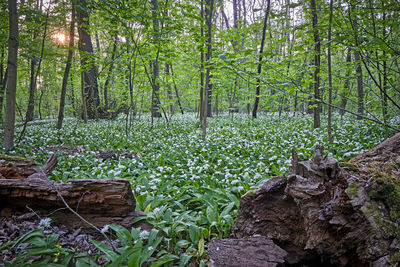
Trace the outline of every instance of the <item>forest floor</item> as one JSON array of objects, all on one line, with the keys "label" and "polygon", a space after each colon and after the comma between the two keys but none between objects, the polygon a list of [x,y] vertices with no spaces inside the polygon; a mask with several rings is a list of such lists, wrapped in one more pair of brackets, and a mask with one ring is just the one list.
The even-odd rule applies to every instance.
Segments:
[{"label": "forest floor", "polygon": [[[221,116],[209,120],[207,140],[202,144],[199,119],[190,114],[182,116],[174,116],[168,124],[161,120],[155,120],[153,127],[148,117],[137,119],[127,124],[124,117],[113,121],[102,120],[90,122],[86,124],[73,120],[67,120],[62,130],[56,130],[53,122],[34,123],[29,126],[21,142],[9,155],[18,155],[33,159],[42,164],[48,159],[49,153],[58,152],[59,164],[49,178],[59,182],[83,178],[124,178],[130,180],[137,204],[136,209],[147,213],[146,221],[157,227],[164,237],[158,249],[174,254],[183,266],[190,261],[205,262],[204,243],[215,237],[221,238],[227,235],[239,208],[240,197],[248,191],[256,189],[269,178],[276,175],[287,175],[293,147],[302,159],[311,158],[317,143],[328,148],[326,125],[324,119],[320,129],[312,129],[312,118],[308,116],[276,115],[266,115],[254,120],[245,115]],[[346,117],[342,119],[336,117],[333,126],[333,142],[330,155],[341,161],[362,153],[386,139],[382,128],[366,121],[355,121]],[[77,229],[70,230],[55,225],[54,231],[60,235],[60,241],[68,247],[77,247],[87,252],[95,250],[89,238],[96,238],[93,234],[79,233]],[[16,225],[20,229],[20,233],[39,227],[39,218],[33,214],[17,214],[6,219],[2,218],[0,222],[2,226]],[[9,235],[3,230],[0,234],[0,246],[20,234]],[[56,149],[61,146],[68,149]]]}]

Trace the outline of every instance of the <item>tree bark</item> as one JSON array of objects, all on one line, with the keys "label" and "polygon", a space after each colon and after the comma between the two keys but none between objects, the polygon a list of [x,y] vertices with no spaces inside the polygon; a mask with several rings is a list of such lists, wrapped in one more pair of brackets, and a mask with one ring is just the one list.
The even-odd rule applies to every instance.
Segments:
[{"label": "tree bark", "polygon": [[83,75],[82,77],[83,81],[82,83],[84,87],[82,89],[84,96],[87,112],[88,119],[94,119],[98,117],[98,109],[100,105],[100,101],[99,96],[97,78],[97,68],[94,61],[93,56],[93,49],[91,36],[89,33],[89,17],[87,4],[87,0],[78,0],[77,2],[76,9],[78,24],[79,43],[78,44],[81,60],[81,66]]},{"label": "tree bark", "polygon": [[332,105],[331,107],[332,101],[332,74],[331,53],[331,36],[332,30],[333,10],[333,0],[330,0],[330,14],[329,18],[328,39],[328,73],[329,87],[329,91],[328,104],[329,102],[328,111],[328,138],[330,145],[333,143],[332,136]]},{"label": "tree bark", "polygon": [[204,46],[203,42],[204,32],[204,0],[201,0],[201,8],[200,13],[201,11],[200,30],[200,35],[201,39],[200,44],[200,102],[199,109],[200,119],[201,123],[203,121],[203,117],[204,111],[203,112],[204,92],[204,66],[205,62],[204,57]]},{"label": "tree bark", "polygon": [[212,18],[214,6],[214,0],[206,0],[206,12],[207,38],[207,44],[206,63],[205,90],[205,95],[203,101],[203,107],[202,130],[202,140],[205,141],[206,135],[207,124],[208,106],[208,101],[210,89],[210,78],[211,64],[210,62],[212,54]]},{"label": "tree bark", "polygon": [[259,61],[257,70],[258,78],[257,76],[256,94],[254,106],[252,114],[253,118],[257,118],[257,114],[259,102],[260,94],[260,90],[261,76],[260,78],[262,66],[262,61],[263,55],[262,55],[264,48],[265,37],[266,35],[267,22],[270,10],[270,0],[267,0],[267,8],[265,12],[264,22],[262,35],[261,44],[259,55]]},{"label": "tree bark", "polygon": [[[151,111],[152,117],[160,118],[161,116],[160,107],[160,103],[159,99],[160,95],[159,73],[158,52],[157,53],[156,58],[152,60],[153,79],[152,98]],[[158,0],[151,0],[152,6],[153,28],[153,42],[155,45],[159,45],[160,31],[158,16],[159,9],[158,4]]]},{"label": "tree bark", "polygon": [[169,82],[170,72],[170,64],[166,62],[165,65],[166,84],[167,86],[167,93],[169,104],[168,102],[169,110],[171,115],[174,114],[175,110],[176,110],[175,106],[172,102],[174,98],[171,90],[171,86]]},{"label": "tree bark", "polygon": [[8,0],[9,24],[8,52],[8,59],[7,70],[8,68],[7,79],[6,101],[5,116],[4,135],[3,142],[3,146],[6,150],[10,150],[14,144],[15,113],[16,99],[17,73],[17,64],[18,50],[19,40],[18,25],[17,2],[14,0]]},{"label": "tree bark", "polygon": [[318,21],[317,10],[315,0],[310,0],[310,4],[312,15],[312,20],[314,40],[314,64],[315,68],[314,75],[314,99],[315,97],[314,105],[318,106],[313,108],[314,120],[314,128],[320,128],[320,114],[321,106],[318,100],[320,99],[320,79],[319,75],[320,69],[320,59],[321,47],[318,26]]},{"label": "tree bark", "polygon": [[398,184],[399,175],[394,170],[393,161],[400,156],[400,132],[372,149],[346,162],[339,162],[329,157],[324,157],[323,148],[317,145],[313,160],[301,161],[294,150],[289,177],[278,176],[271,178],[258,189],[247,192],[240,200],[240,210],[230,231],[229,239],[215,240],[208,244],[210,260],[220,266],[375,266],[391,266],[398,261],[398,209],[400,200],[397,198],[400,188]]},{"label": "tree bark", "polygon": [[72,62],[73,55],[74,51],[73,52],[74,40],[74,36],[75,11],[74,0],[72,2],[72,8],[71,20],[70,29],[69,40],[68,55],[65,69],[63,78],[62,85],[60,100],[59,115],[58,113],[57,129],[61,129],[64,117],[65,101],[66,92],[67,88],[68,78]]}]

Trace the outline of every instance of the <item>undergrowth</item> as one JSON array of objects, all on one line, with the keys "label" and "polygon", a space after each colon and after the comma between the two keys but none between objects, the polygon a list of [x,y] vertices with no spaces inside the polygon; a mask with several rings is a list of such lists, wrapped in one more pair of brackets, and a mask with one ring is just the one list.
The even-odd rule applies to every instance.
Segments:
[{"label": "undergrowth", "polygon": [[[157,119],[152,127],[150,118],[135,119],[127,132],[124,118],[113,121],[93,121],[86,124],[73,120],[68,120],[61,131],[55,130],[55,122],[45,122],[33,124],[28,127],[22,142],[10,154],[32,158],[43,164],[48,157],[48,153],[39,148],[52,145],[60,145],[60,141],[69,146],[80,146],[84,152],[72,155],[59,154],[59,163],[50,178],[60,182],[81,178],[124,178],[130,180],[137,203],[137,210],[146,212],[148,217],[137,220],[145,220],[155,226],[159,232],[160,240],[155,237],[151,241],[157,240],[157,246],[151,246],[154,250],[142,264],[156,266],[156,262],[162,262],[163,266],[184,266],[190,263],[203,266],[206,262],[205,244],[214,237],[222,238],[227,235],[239,208],[240,197],[249,190],[257,189],[267,178],[276,175],[287,174],[290,161],[291,149],[295,148],[301,158],[310,158],[317,143],[321,144],[328,148],[326,122],[318,129],[313,129],[311,116],[302,117],[266,115],[254,120],[245,115],[225,116],[209,119],[207,138],[205,142],[201,142],[200,124],[194,115],[174,116],[169,124]],[[366,150],[385,139],[382,128],[368,122],[336,119],[333,128],[333,143],[330,147],[334,157],[340,160],[345,160]],[[117,262],[130,266],[130,253],[137,253],[139,248],[134,249],[137,242],[148,243],[134,230],[123,230],[114,225],[114,230],[122,232],[117,235],[123,245],[120,249],[121,255],[125,255],[123,260],[111,253],[109,248],[97,244],[103,258],[111,264]],[[101,160],[93,154],[93,150],[128,152],[136,156],[132,159],[128,158]]]}]

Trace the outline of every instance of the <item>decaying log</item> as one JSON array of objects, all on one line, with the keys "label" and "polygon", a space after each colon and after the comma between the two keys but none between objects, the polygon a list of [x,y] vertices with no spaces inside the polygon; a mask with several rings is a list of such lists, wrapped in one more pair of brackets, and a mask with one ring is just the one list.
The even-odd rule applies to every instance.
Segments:
[{"label": "decaying log", "polygon": [[7,179],[20,179],[25,178],[37,172],[38,171],[36,162],[25,158],[14,156],[9,156],[0,154],[0,179],[4,178]]},{"label": "decaying log", "polygon": [[28,206],[44,217],[47,216],[56,217],[59,223],[69,226],[75,227],[90,228],[87,224],[69,211],[58,194],[62,196],[69,206],[89,222],[98,227],[113,223],[127,227],[131,226],[134,219],[139,215],[144,215],[144,213],[134,211],[136,202],[132,192],[130,182],[124,179],[104,179],[100,180],[92,179],[88,179],[72,180],[66,183],[59,184],[47,179],[47,176],[55,166],[58,161],[54,153],[45,165],[40,170],[24,179],[0,179],[0,210],[4,208],[20,209]]},{"label": "decaying log", "polygon": [[[258,190],[248,192],[242,197],[240,211],[232,227],[229,239],[212,241],[208,251],[214,266],[229,266],[230,262],[224,255],[237,253],[237,244],[243,241],[246,247],[256,246],[249,241],[254,237],[262,237],[267,239],[279,248],[286,252],[283,262],[276,263],[277,266],[390,266],[397,264],[400,259],[400,233],[399,229],[400,219],[400,178],[396,175],[400,170],[400,133],[380,145],[346,163],[338,163],[335,159],[322,157],[323,147],[317,147],[313,160],[300,161],[295,157],[289,177],[275,177],[270,179]],[[241,253],[239,257],[246,257],[240,262],[246,262],[247,267],[258,263],[254,254],[245,255]],[[268,258],[272,253],[261,246],[256,249],[258,255]]]}]

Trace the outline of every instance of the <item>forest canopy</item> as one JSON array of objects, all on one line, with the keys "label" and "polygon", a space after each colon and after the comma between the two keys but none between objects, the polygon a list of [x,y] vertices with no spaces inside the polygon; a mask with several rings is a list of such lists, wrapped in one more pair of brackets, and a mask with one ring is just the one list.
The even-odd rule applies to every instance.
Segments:
[{"label": "forest canopy", "polygon": [[[16,120],[21,121],[58,117],[60,129],[64,115],[86,119],[113,118],[123,112],[138,115],[151,112],[152,117],[169,117],[175,112],[199,112],[201,117],[206,109],[209,117],[224,112],[247,112],[256,117],[258,111],[273,112],[314,113],[314,127],[319,127],[319,113],[336,111],[342,115],[347,111],[361,119],[370,119],[389,128],[388,120],[399,114],[399,29],[398,25],[399,7],[397,1],[307,1],[275,0],[192,1],[188,0],[172,1],[145,1],[83,0],[67,1],[49,0],[15,1],[19,27],[18,66],[16,89]],[[0,62],[0,102],[3,121],[7,80],[8,37],[10,28],[7,2],[1,2]]]}]

